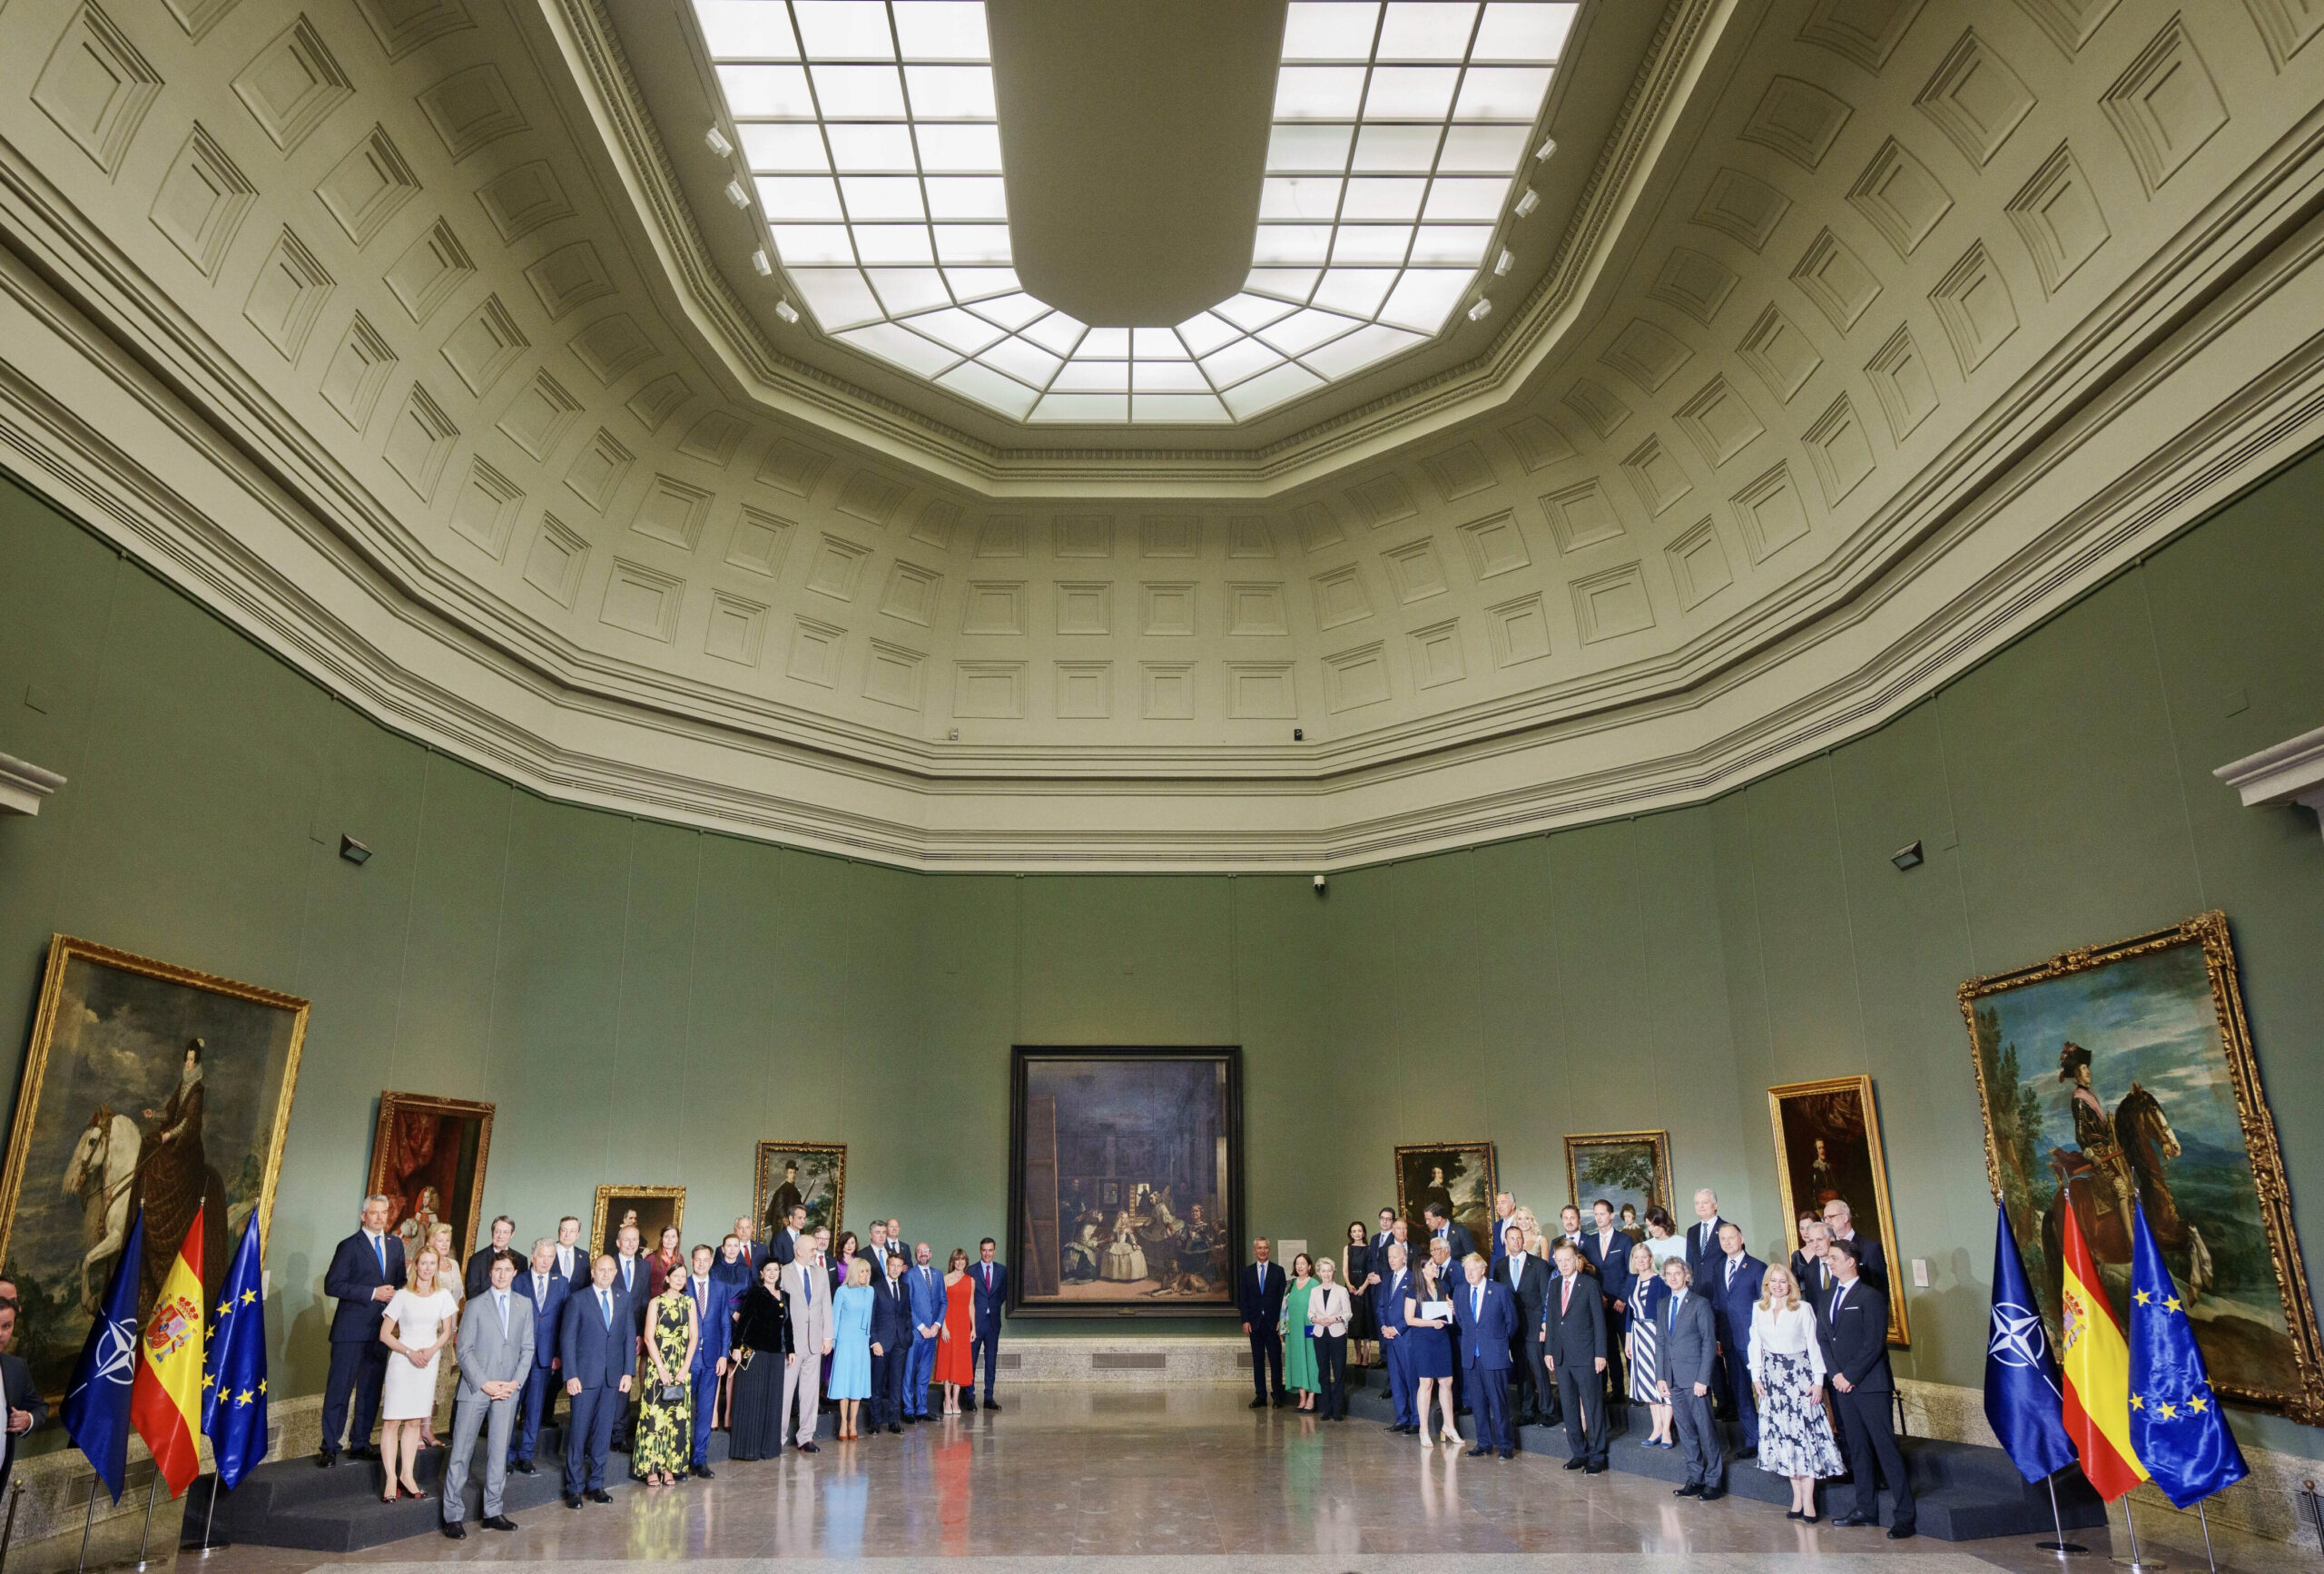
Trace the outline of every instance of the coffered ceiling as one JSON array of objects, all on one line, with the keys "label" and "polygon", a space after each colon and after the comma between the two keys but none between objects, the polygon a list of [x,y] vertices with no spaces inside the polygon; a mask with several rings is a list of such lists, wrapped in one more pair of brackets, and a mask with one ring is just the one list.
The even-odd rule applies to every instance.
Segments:
[{"label": "coffered ceiling", "polygon": [[[781,244],[694,5],[634,0],[6,0],[0,73],[0,429],[14,466],[276,649],[391,723],[556,794],[917,865],[1323,866],[1702,797],[1894,712],[2320,435],[2313,212],[2324,192],[2324,13],[2290,0],[1676,1],[1581,5],[1449,330],[1248,415],[1196,421],[1029,420],[829,332]],[[1090,96],[1010,86],[1010,72],[1119,74],[1118,38],[1051,25],[1034,0],[990,0],[1012,267],[1043,308],[1165,318],[1218,288],[1279,302],[1327,283],[1249,271],[1275,201],[1266,140],[1216,128],[1216,206],[1168,156],[1201,119],[1133,113],[1077,146]],[[1216,37],[1171,38],[1167,8],[1127,6],[1167,107],[1183,111]],[[1141,273],[1117,233],[1151,211],[1176,236]],[[1266,57],[1233,93],[1263,98],[1282,61]],[[1361,172],[1315,170],[1341,208]]]}]

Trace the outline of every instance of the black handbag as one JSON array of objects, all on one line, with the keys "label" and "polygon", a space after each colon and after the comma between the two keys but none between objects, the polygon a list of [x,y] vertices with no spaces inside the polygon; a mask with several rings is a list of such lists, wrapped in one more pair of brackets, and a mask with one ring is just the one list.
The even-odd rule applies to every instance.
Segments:
[{"label": "black handbag", "polygon": [[684,1385],[675,1382],[663,1384],[658,1391],[657,1397],[660,1402],[665,1403],[675,1403],[679,1402],[684,1397],[686,1391]]}]

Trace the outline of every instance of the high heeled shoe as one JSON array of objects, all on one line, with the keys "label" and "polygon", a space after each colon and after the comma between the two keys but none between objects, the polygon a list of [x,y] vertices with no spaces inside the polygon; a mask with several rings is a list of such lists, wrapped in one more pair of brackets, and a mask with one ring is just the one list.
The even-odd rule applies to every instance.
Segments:
[{"label": "high heeled shoe", "polygon": [[1443,1433],[1441,1441],[1445,1447],[1457,1449],[1462,1446],[1463,1441],[1456,1431],[1448,1430]]}]

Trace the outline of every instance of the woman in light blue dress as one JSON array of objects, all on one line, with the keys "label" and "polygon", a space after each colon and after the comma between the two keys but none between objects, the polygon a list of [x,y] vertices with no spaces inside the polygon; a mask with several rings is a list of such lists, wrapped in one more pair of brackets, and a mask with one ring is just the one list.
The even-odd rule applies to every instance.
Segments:
[{"label": "woman in light blue dress", "polygon": [[859,1406],[871,1393],[870,1330],[875,1295],[870,1285],[871,1258],[862,1255],[851,1261],[843,1285],[836,1291],[833,1302],[833,1345],[830,1395],[840,1402],[838,1440],[856,1440]]}]

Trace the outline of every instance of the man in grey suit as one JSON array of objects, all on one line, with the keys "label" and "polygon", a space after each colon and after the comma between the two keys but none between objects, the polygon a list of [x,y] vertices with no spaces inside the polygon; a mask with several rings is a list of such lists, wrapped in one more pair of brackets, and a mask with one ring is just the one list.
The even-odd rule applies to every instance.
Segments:
[{"label": "man in grey suit", "polygon": [[518,1259],[504,1248],[494,1255],[487,1268],[488,1290],[468,1303],[457,1337],[459,1379],[456,1397],[452,1445],[441,1488],[443,1534],[449,1539],[464,1539],[464,1491],[479,1431],[488,1423],[481,1525],[487,1530],[514,1531],[517,1525],[502,1512],[511,1436],[524,1384],[533,1367],[535,1322],[533,1303],[512,1294]]},{"label": "man in grey suit", "polygon": [[814,1439],[820,1418],[818,1397],[822,1358],[833,1348],[832,1294],[818,1243],[813,1235],[802,1235],[795,1242],[795,1257],[783,1267],[781,1282],[789,1309],[794,1352],[785,1358],[783,1406],[776,1431],[792,1417],[794,1402],[799,1408],[795,1443],[801,1452],[819,1452]]},{"label": "man in grey suit", "polygon": [[1681,1258],[1674,1256],[1664,1262],[1663,1276],[1672,1294],[1663,1311],[1664,1326],[1657,1348],[1659,1392],[1670,1406],[1687,1467],[1687,1481],[1674,1494],[1712,1502],[1724,1495],[1724,1451],[1710,1402],[1717,1354],[1717,1329],[1712,1307],[1707,1298],[1690,1292],[1691,1271]]}]

